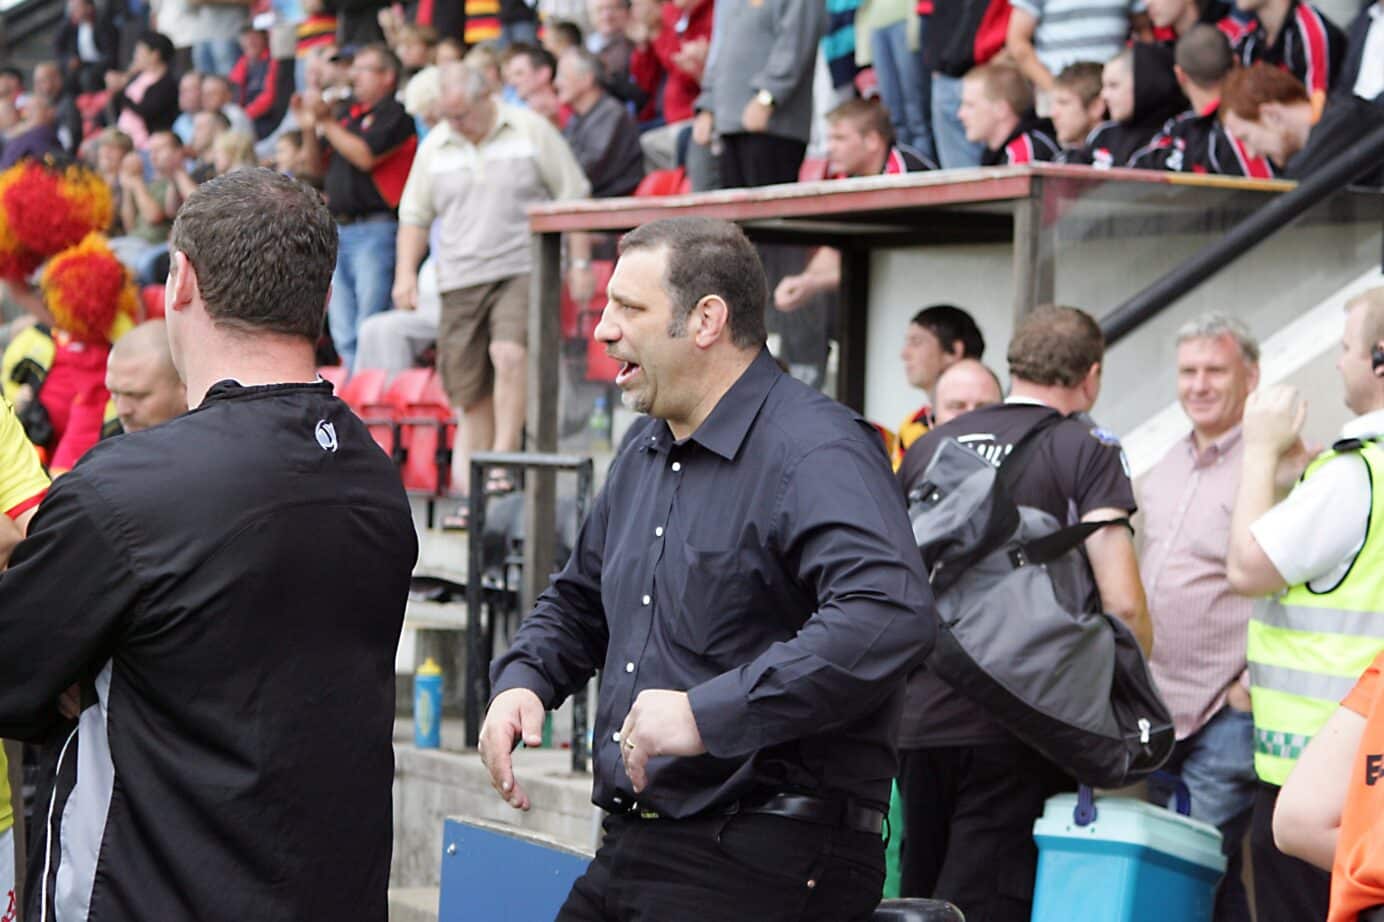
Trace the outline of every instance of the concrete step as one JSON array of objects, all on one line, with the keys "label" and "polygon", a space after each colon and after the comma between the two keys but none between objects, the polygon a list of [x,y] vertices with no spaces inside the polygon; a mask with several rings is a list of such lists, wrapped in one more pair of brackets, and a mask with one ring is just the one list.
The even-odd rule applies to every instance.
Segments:
[{"label": "concrete step", "polygon": [[591,803],[591,776],[571,773],[569,752],[562,749],[519,749],[515,754],[515,773],[534,804],[529,812],[516,811],[498,797],[476,751],[463,749],[464,733],[461,721],[443,721],[441,750],[420,750],[411,745],[411,726],[403,720],[396,726],[394,804],[394,858],[390,884],[402,888],[435,887],[439,884],[443,822],[449,816],[501,822],[549,837],[567,847],[590,852],[597,828],[596,809]]},{"label": "concrete step", "polygon": [[388,896],[388,922],[438,922],[439,887],[409,887],[407,888],[390,888]]}]

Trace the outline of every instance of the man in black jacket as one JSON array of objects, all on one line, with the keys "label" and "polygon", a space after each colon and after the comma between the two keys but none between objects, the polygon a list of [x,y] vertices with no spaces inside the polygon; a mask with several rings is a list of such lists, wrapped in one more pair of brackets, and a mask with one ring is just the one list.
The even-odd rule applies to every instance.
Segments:
[{"label": "man in black jacket", "polygon": [[66,16],[54,37],[54,50],[67,84],[66,92],[73,94],[97,92],[104,88],[104,74],[115,67],[119,38],[115,25],[107,16],[99,16],[92,0],[68,0]]},{"label": "man in black jacket", "polygon": [[338,237],[330,215],[313,190],[268,170],[245,170],[212,180],[187,199],[174,226],[165,303],[170,344],[194,411],[164,425],[108,440],[91,451],[48,495],[0,583],[0,736],[38,739],[57,723],[59,695],[75,685],[81,705],[77,728],[60,748],[57,786],[37,811],[49,824],[31,832],[42,880],[29,890],[26,918],[104,922],[165,919],[234,920],[385,919],[392,829],[394,658],[417,541],[398,475],[357,418],[315,374],[314,347],[323,319]]},{"label": "man in black jacket", "polygon": [[1166,122],[1185,109],[1188,104],[1178,85],[1174,70],[1172,51],[1164,46],[1137,42],[1106,63],[1104,68],[1102,96],[1106,101],[1109,119],[1093,130],[1083,147],[1067,156],[1066,163],[1087,164],[1103,169],[1130,166],[1132,158],[1157,135]]}]

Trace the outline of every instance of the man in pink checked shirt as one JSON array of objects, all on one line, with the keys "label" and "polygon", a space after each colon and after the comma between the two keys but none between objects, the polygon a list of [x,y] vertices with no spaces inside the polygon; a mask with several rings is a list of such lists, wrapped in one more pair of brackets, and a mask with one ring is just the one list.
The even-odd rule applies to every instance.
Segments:
[{"label": "man in pink checked shirt", "polygon": [[[1247,626],[1253,601],[1234,593],[1225,574],[1231,515],[1238,486],[1242,446],[1240,425],[1248,395],[1258,383],[1258,345],[1239,320],[1214,312],[1191,321],[1177,332],[1177,385],[1179,402],[1192,424],[1192,433],[1177,442],[1138,484],[1138,499],[1145,516],[1140,566],[1154,631],[1151,670],[1174,717],[1178,743],[1164,770],[1180,775],[1190,790],[1192,816],[1218,826],[1229,863],[1216,897],[1215,922],[1250,922],[1247,898],[1240,876],[1240,848],[1254,801],[1253,730],[1246,671]],[[1171,793],[1162,783],[1150,782],[1150,799],[1167,804]]]}]

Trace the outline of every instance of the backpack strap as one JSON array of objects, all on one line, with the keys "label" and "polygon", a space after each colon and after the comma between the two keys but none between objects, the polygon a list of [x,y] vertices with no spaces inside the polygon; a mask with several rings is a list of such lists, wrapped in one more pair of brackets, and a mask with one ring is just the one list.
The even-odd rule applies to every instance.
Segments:
[{"label": "backpack strap", "polygon": [[1014,547],[1010,553],[1010,560],[1016,568],[1032,564],[1043,565],[1056,560],[1080,545],[1094,533],[1112,525],[1121,525],[1133,531],[1132,524],[1128,516],[1114,519],[1076,523]]}]

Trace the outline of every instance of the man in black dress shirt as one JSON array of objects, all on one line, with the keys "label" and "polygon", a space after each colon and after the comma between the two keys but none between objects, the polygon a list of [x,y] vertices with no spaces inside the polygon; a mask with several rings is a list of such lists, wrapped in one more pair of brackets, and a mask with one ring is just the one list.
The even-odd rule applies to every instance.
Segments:
[{"label": "man in black dress shirt", "polygon": [[616,379],[628,407],[649,414],[626,442],[563,570],[541,597],[492,673],[495,694],[481,734],[481,753],[503,798],[522,810],[531,803],[513,773],[510,752],[518,739],[537,743],[544,712],[603,670],[596,724],[594,802],[611,812],[602,846],[559,915],[560,920],[868,920],[879,899],[884,875],[882,819],[889,797],[903,680],[932,646],[936,614],[897,483],[874,428],[856,415],[781,372],[765,347],[766,279],[754,249],[736,226],[708,219],[680,218],[647,224],[624,238],[597,337],[623,366]]}]

